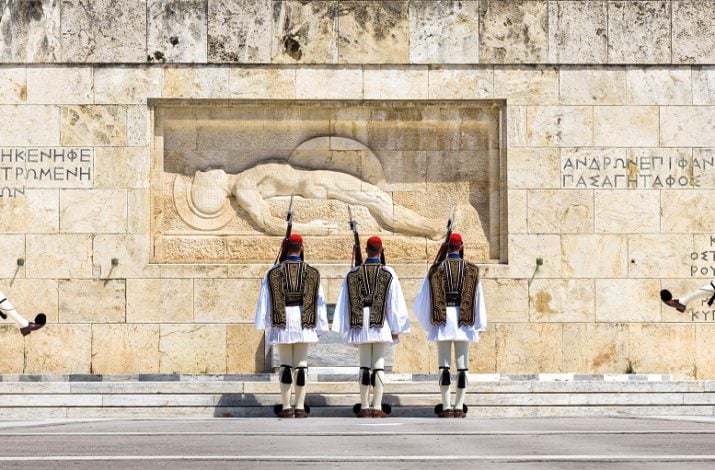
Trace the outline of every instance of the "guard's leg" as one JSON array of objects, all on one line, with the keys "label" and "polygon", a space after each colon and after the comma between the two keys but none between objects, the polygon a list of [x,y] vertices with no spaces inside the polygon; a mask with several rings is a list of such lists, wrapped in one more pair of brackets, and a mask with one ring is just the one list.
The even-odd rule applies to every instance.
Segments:
[{"label": "guard's leg", "polygon": [[291,390],[293,382],[293,376],[292,372],[293,368],[293,344],[277,344],[280,364],[280,373],[279,377],[282,406],[282,410],[279,414],[279,417],[292,417],[293,411],[291,407]]},{"label": "guard's leg", "polygon": [[306,386],[307,378],[307,363],[309,344],[307,343],[295,343],[293,346],[293,358],[295,366],[295,417],[307,417],[307,411],[305,407]]},{"label": "guard's leg", "polygon": [[382,410],[382,401],[384,390],[384,372],[386,343],[372,343],[372,369],[371,384],[373,388],[372,411],[372,417],[383,417],[387,414]]},{"label": "guard's leg", "polygon": [[437,341],[438,355],[439,377],[440,390],[442,397],[442,404],[435,409],[435,412],[441,417],[451,417],[453,413],[450,398],[450,388],[451,382],[450,375],[451,353],[452,341]]},{"label": "guard's leg", "polygon": [[677,299],[679,303],[683,305],[687,305],[694,300],[702,298],[711,297],[715,294],[715,288],[712,283],[710,283]]},{"label": "guard's leg", "polygon": [[464,404],[467,385],[467,377],[469,358],[469,342],[463,341],[459,341],[455,343],[454,341],[456,362],[458,370],[458,379],[454,410],[455,417],[464,417],[466,413]]},{"label": "guard's leg", "polygon": [[16,324],[22,328],[29,326],[29,322],[22,317],[17,311],[10,301],[10,300],[5,297],[4,293],[0,292],[0,316],[4,319],[9,316]]},{"label": "guard's leg", "polygon": [[359,376],[360,390],[360,404],[354,408],[354,410],[358,417],[365,417],[370,416],[369,402],[370,377],[372,357],[372,349],[371,344],[367,343],[358,345],[360,372]]}]

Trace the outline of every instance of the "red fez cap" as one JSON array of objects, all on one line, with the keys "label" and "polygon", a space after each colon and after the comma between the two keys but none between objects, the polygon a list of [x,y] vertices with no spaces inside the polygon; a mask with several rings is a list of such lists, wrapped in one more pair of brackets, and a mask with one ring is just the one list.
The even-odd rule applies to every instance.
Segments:
[{"label": "red fez cap", "polygon": [[449,240],[449,244],[452,245],[457,246],[462,244],[462,238],[460,234],[456,233],[452,233]]},{"label": "red fez cap", "polygon": [[375,236],[371,237],[367,240],[367,245],[376,246],[382,247],[382,241],[379,237]]},{"label": "red fez cap", "polygon": [[289,242],[299,243],[302,244],[303,242],[301,235],[293,233],[290,236],[288,239]]}]

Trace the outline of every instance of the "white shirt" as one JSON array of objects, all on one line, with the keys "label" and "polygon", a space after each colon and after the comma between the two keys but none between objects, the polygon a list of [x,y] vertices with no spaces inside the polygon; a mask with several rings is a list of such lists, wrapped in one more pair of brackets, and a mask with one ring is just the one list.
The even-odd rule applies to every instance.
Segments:
[{"label": "white shirt", "polygon": [[318,290],[318,297],[316,305],[316,328],[302,328],[302,306],[286,306],[286,327],[273,327],[271,322],[272,306],[266,273],[263,281],[255,315],[255,329],[266,331],[266,341],[273,344],[312,343],[318,342],[318,337],[324,332],[329,331],[328,325],[326,304],[321,284]]},{"label": "white shirt", "polygon": [[[385,310],[386,318],[381,327],[370,327],[370,319],[371,307],[363,307],[363,315],[362,328],[350,328],[350,310],[349,297],[346,277],[342,284],[338,298],[333,319],[332,330],[342,333],[345,342],[349,344],[356,344],[382,342],[387,343],[397,343],[397,340],[393,341],[392,334],[402,334],[410,331],[408,312],[405,299],[397,276],[393,269],[387,266],[382,267],[393,276],[387,293]],[[353,268],[353,271],[359,268]]]},{"label": "white shirt", "polygon": [[458,326],[460,306],[446,306],[446,321],[444,325],[432,325],[431,320],[431,296],[429,278],[426,276],[419,290],[413,305],[413,310],[418,320],[425,330],[429,341],[478,341],[480,332],[485,330],[487,325],[486,311],[481,283],[477,282],[474,306],[475,312],[475,324],[470,326]]}]

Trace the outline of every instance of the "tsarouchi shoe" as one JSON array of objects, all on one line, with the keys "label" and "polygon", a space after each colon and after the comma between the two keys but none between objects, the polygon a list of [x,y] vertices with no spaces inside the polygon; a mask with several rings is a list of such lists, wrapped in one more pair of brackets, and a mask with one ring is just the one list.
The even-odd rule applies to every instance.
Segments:
[{"label": "tsarouchi shoe", "polygon": [[305,409],[300,409],[296,408],[294,412],[294,417],[297,418],[306,418],[310,415],[309,414]]}]

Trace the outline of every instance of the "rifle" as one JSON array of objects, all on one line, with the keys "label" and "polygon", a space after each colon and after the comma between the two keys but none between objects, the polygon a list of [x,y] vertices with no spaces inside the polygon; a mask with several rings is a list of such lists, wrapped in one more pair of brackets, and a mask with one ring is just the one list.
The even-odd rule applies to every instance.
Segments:
[{"label": "rifle", "polygon": [[287,244],[292,232],[292,225],[293,211],[292,213],[293,196],[291,196],[287,213],[286,218],[286,230],[285,235],[280,247],[278,255],[276,259],[275,264],[285,261],[287,257]]},{"label": "rifle", "polygon": [[352,266],[354,267],[362,265],[363,262],[359,236],[357,225],[357,221],[353,217],[350,205],[348,205],[349,219],[349,225],[354,237],[354,243],[352,257]]},{"label": "rifle", "polygon": [[450,214],[447,225],[447,231],[445,239],[442,244],[433,262],[432,266],[434,267],[443,261],[446,257],[448,251],[448,247],[450,238],[453,231],[454,223],[455,207],[454,209],[454,205],[451,209]]}]

